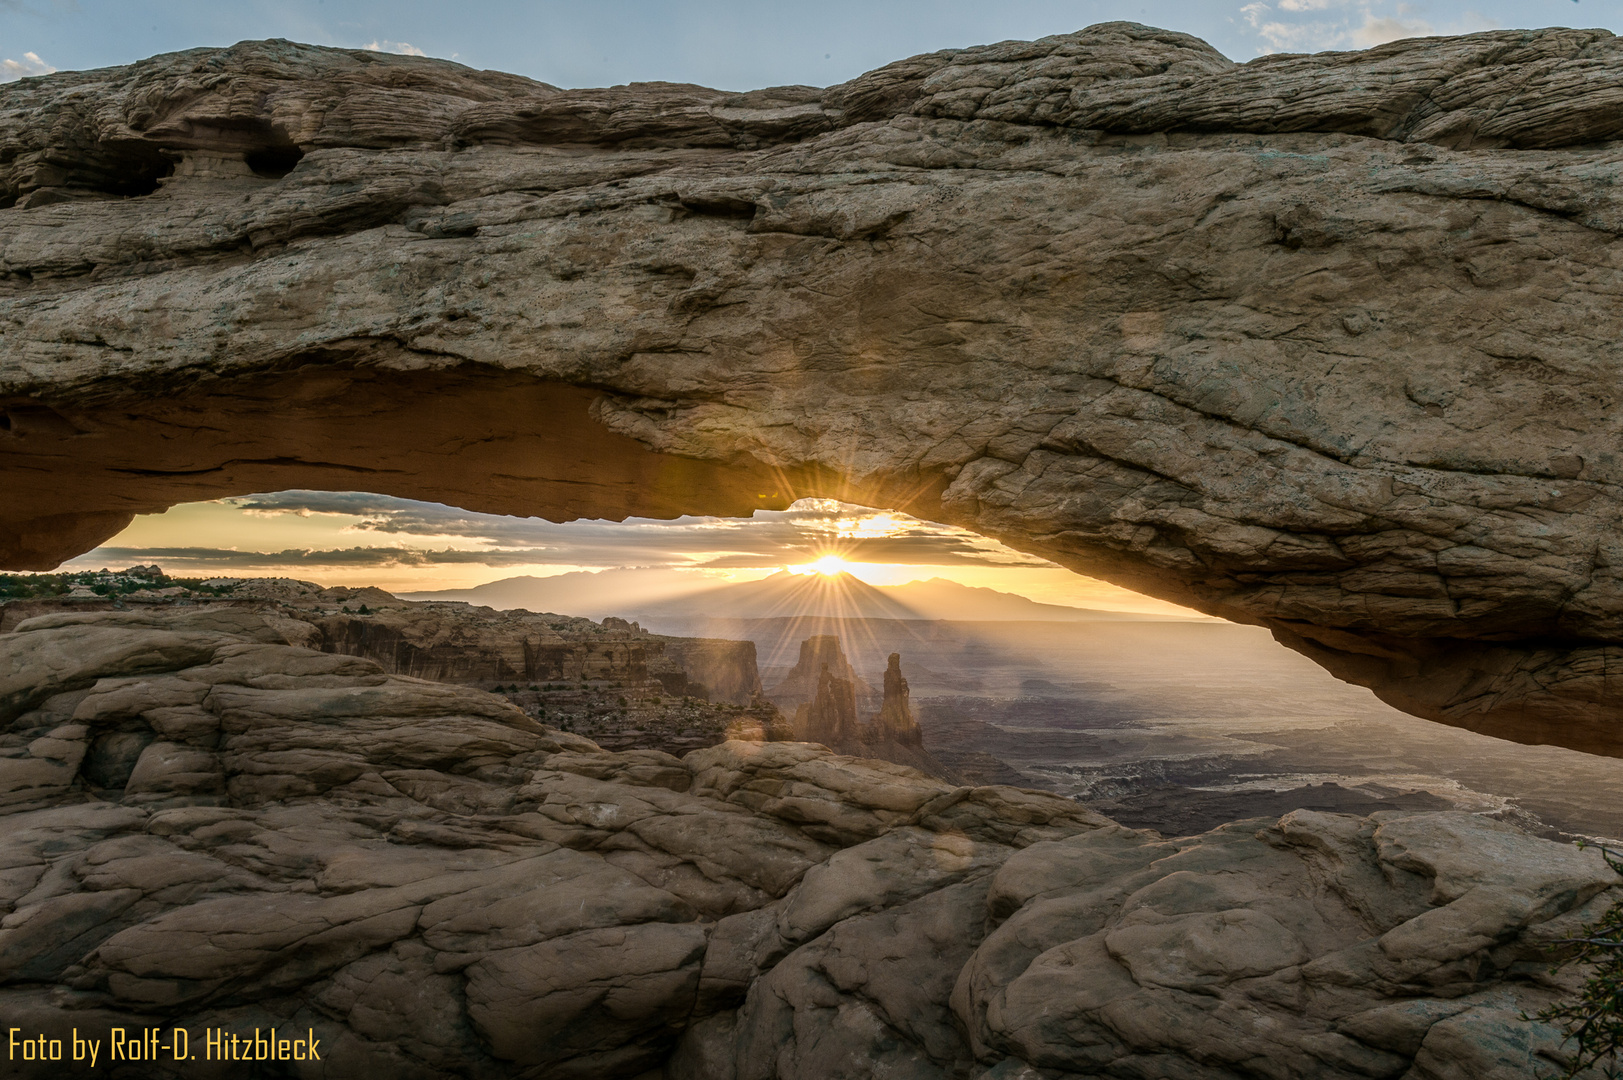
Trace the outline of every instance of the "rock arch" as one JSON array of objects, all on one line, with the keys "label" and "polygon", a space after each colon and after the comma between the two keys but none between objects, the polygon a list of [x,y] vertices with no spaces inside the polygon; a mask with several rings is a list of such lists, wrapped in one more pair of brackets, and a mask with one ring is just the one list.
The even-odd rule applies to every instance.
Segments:
[{"label": "rock arch", "polygon": [[1506,31],[1235,65],[1195,38],[1128,23],[1074,34],[914,57],[827,90],[797,86],[734,94],[666,83],[576,92],[433,60],[265,42],[161,56],[126,67],[20,81],[0,92],[0,565],[39,569],[94,546],[136,513],[195,498],[289,486],[355,488],[546,517],[740,511],[831,494],[961,524],[1084,572],[1273,631],[1280,640],[1413,713],[1509,738],[1623,754],[1623,594],[1618,461],[1623,325],[1615,88],[1623,82],[1623,51],[1605,31]]}]

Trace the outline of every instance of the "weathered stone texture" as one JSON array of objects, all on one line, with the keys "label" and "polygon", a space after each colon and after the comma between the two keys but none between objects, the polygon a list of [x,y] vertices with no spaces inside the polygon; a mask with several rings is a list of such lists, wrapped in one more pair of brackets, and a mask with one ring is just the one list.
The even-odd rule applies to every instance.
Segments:
[{"label": "weathered stone texture", "polygon": [[1601,30],[1503,31],[1235,65],[1189,36],[1118,22],[1063,36],[916,56],[828,90],[792,87],[737,94],[664,84],[568,91],[441,62],[266,42],[163,56],[124,68],[23,80],[0,90],[0,375],[5,481],[0,560],[46,567],[114,532],[128,515],[192,498],[293,486],[365,488],[491,510],[558,515],[745,511],[809,494],[839,495],[965,525],[1067,566],[1277,632],[1281,639],[1416,713],[1506,737],[1620,753],[1623,589],[1617,233],[1623,49]]},{"label": "weathered stone texture", "polygon": [[[1206,1077],[1518,1076],[1562,1064],[1556,1031],[1518,1019],[1573,987],[1577,971],[1550,976],[1546,949],[1616,898],[1620,882],[1600,858],[1470,814],[1389,812],[1366,818],[1301,811],[1173,840],[1124,828],[1053,794],[998,787],[957,787],[896,764],[839,757],[807,743],[726,743],[677,758],[651,750],[606,753],[586,740],[538,725],[493,694],[385,674],[370,661],[268,642],[275,629],[250,613],[190,612],[134,619],[113,612],[43,618],[0,637],[0,675],[54,660],[59,683],[45,698],[3,706],[0,763],[46,763],[41,774],[0,773],[0,1025],[57,1037],[135,1027],[313,1030],[329,1076],[633,1078],[653,1071],[708,1080],[1099,1075]],[[142,735],[128,780],[93,775],[80,763],[109,734]],[[194,651],[129,666],[139,644],[184,636]],[[61,1076],[60,1065],[12,1063],[16,1076]],[[140,1076],[213,1075],[159,1061]]]},{"label": "weathered stone texture", "polygon": [[487,689],[491,684],[599,680],[746,706],[760,700],[760,683],[753,642],[659,636],[613,616],[598,623],[580,617],[473,606],[459,602],[418,602],[402,600],[377,588],[324,588],[314,583],[282,578],[241,580],[223,594],[176,587],[174,596],[147,592],[107,597],[31,598],[0,603],[0,634],[39,616],[118,610],[154,612],[201,606],[241,617],[251,611],[288,643],[372,660],[388,673],[435,681],[473,683]]}]

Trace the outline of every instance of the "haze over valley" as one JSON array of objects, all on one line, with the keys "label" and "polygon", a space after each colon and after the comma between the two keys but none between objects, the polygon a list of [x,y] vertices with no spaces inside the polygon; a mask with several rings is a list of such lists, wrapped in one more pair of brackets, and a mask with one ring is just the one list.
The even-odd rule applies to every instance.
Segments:
[{"label": "haze over valley", "polygon": [[[1526,747],[1421,720],[1380,702],[1369,690],[1339,681],[1259,628],[1240,626],[1083,579],[1080,592],[1047,589],[1039,562],[954,530],[891,513],[816,501],[747,521],[583,522],[560,526],[355,493],[284,492],[178,509],[158,520],[144,520],[73,566],[126,557],[235,581],[222,567],[268,570],[339,568],[342,579],[403,573],[420,585],[482,571],[492,579],[472,587],[398,590],[403,599],[636,622],[658,635],[752,641],[766,697],[793,669],[804,640],[832,634],[875,696],[891,653],[900,654],[927,749],[963,776],[1043,788],[1085,800],[1127,824],[1173,834],[1198,833],[1230,820],[1306,807],[1364,813],[1385,808],[1457,808],[1499,816],[1551,836],[1623,836],[1623,811],[1609,793],[1623,787],[1623,763],[1551,747]],[[546,551],[546,558],[590,563],[630,553],[650,564],[502,576],[502,565]],[[264,551],[267,539],[326,539],[328,547]],[[860,555],[880,555],[934,563],[865,564]],[[211,543],[178,547],[174,531],[201,524],[188,535]],[[1110,606],[1079,606],[1078,594]]]},{"label": "haze over valley", "polygon": [[[1387,809],[1462,809],[1504,817],[1547,835],[1623,837],[1622,762],[1553,747],[1526,747],[1413,717],[1379,701],[1369,690],[1339,681],[1262,630],[1202,617],[1077,609],[937,581],[875,588],[845,574],[807,575],[782,572],[769,578],[620,607],[618,613],[659,633],[749,640],[756,643],[763,685],[770,689],[792,669],[801,642],[812,635],[837,635],[858,674],[878,686],[890,652],[901,653],[927,746],[944,761],[974,769],[979,756],[991,757],[1014,770],[995,774],[1003,782],[1035,784],[1085,800],[1129,825],[1175,834],[1198,833],[1235,818],[1275,815],[1300,807],[1358,813]],[[574,581],[551,593],[546,580],[510,579],[465,592],[414,594],[414,599],[462,599],[504,608],[570,595]]]}]

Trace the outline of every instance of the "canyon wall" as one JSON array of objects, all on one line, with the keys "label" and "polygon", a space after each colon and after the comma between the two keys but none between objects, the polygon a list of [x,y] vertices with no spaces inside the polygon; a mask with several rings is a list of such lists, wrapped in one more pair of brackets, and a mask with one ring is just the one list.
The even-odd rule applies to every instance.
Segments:
[{"label": "canyon wall", "polygon": [[[195,606],[252,611],[277,621],[290,641],[323,651],[365,658],[391,674],[484,687],[552,682],[618,684],[735,705],[756,704],[761,689],[753,642],[654,635],[612,616],[598,623],[580,617],[474,606],[462,602],[407,602],[377,588],[323,587],[312,582],[284,579],[247,579],[204,591],[180,586],[134,593],[0,600],[0,633],[9,632],[28,619],[46,615],[118,610],[151,611],[182,610]],[[152,567],[153,577],[168,582],[158,567]]]},{"label": "canyon wall", "polygon": [[762,692],[754,642],[711,638],[692,638],[657,636],[656,640],[663,646],[663,656],[680,669],[688,682],[684,690],[712,701],[748,705],[760,699]]},{"label": "canyon wall", "polygon": [[781,87],[738,94],[662,83],[575,91],[435,60],[259,41],[6,84],[0,104],[0,566],[41,569],[98,544],[137,514],[187,500],[293,487],[373,490],[489,511],[558,517],[737,513],[828,495],[956,523],[1074,569],[1235,620],[1270,627],[1281,641],[1416,714],[1507,738],[1623,754],[1623,514],[1620,424],[1622,45],[1603,30],[1501,31],[1235,64],[1191,36],[1116,22],[1062,36],[914,56],[832,88]]}]

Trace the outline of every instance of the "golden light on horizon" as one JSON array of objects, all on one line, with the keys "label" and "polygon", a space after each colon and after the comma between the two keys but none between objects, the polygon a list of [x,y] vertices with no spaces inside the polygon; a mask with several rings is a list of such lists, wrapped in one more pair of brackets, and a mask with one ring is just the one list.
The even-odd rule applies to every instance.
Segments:
[{"label": "golden light on horizon", "polygon": [[830,577],[850,572],[854,564],[836,555],[829,554],[809,563],[790,566],[786,568],[789,572],[801,575],[807,575],[816,574]]},{"label": "golden light on horizon", "polygon": [[907,524],[893,512],[882,512],[862,516],[841,518],[833,524],[836,534],[845,538],[874,538],[898,535],[906,530]]},{"label": "golden light on horizon", "polygon": [[[181,504],[161,513],[139,515],[124,532],[63,567],[67,571],[156,563],[177,577],[289,577],[330,586],[376,586],[399,594],[470,589],[510,578],[603,572],[602,589],[626,604],[691,593],[706,587],[761,580],[787,570],[838,595],[855,581],[880,588],[936,579],[1018,595],[1040,603],[1151,614],[1195,615],[1193,611],[1009,551],[968,531],[920,521],[900,512],[875,510],[827,500],[801,500],[792,511],[758,511],[748,519],[706,518],[555,524],[534,519],[477,514],[456,508],[362,493],[295,492]],[[621,570],[636,570],[635,585],[620,582]],[[914,542],[884,545],[891,537]]]}]

